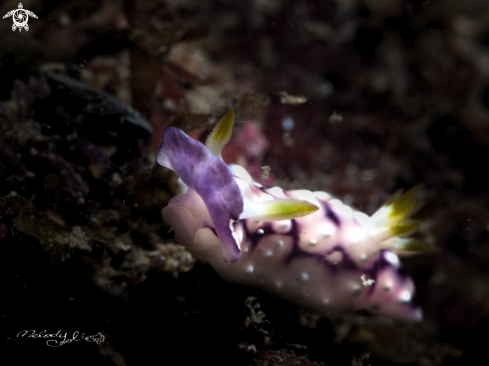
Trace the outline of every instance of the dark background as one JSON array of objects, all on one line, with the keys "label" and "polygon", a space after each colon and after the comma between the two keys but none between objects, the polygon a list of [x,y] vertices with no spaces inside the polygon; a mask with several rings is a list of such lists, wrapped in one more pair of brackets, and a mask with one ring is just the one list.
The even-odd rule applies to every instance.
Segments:
[{"label": "dark background", "polygon": [[[489,213],[489,173],[489,3],[481,0],[454,1],[289,0],[49,1],[32,0],[21,3],[39,18],[29,18],[29,31],[12,31],[12,18],[0,19],[0,365],[55,364],[155,365],[258,365],[275,364],[294,365],[455,365],[484,364],[489,340]],[[370,215],[396,190],[420,184],[423,208],[416,217],[422,221],[417,235],[440,249],[439,253],[407,257],[402,261],[416,284],[416,297],[426,314],[422,323],[405,324],[363,314],[351,314],[341,319],[320,318],[256,290],[225,283],[211,269],[176,245],[160,217],[161,208],[177,193],[176,176],[155,164],[155,153],[165,127],[171,124],[201,139],[230,106],[235,109],[237,122],[233,139],[223,153],[225,161],[243,163],[258,181],[264,164],[271,166],[270,183],[284,187],[327,191]],[[25,329],[105,335],[101,344],[81,341],[50,349],[43,340],[16,336]],[[250,311],[243,302],[255,295],[269,323],[247,327],[243,324]],[[282,103],[279,93],[306,97],[301,104]],[[1,2],[0,15],[17,8],[17,1]],[[290,117],[295,124],[287,133],[281,121]]]}]

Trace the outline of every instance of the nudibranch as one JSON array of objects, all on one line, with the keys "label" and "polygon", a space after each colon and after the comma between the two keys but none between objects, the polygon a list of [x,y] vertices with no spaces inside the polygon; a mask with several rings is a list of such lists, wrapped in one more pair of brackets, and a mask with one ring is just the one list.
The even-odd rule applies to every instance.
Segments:
[{"label": "nudibranch", "polygon": [[183,131],[173,127],[166,128],[157,157],[159,164],[174,171],[179,177],[179,185],[183,193],[174,197],[162,211],[162,219],[174,229],[176,241],[194,254],[207,260],[224,280],[262,289],[297,305],[333,318],[350,311],[363,310],[405,320],[421,320],[423,311],[413,301],[414,284],[401,265],[398,253],[430,250],[429,246],[406,236],[414,232],[419,224],[410,218],[416,209],[416,187],[405,193],[398,192],[372,216],[359,212],[324,192],[313,192],[306,190],[293,190],[285,191],[278,187],[270,187],[255,182],[242,166],[227,165],[222,161],[221,150],[230,139],[235,115],[231,109],[218,123],[207,139],[205,145],[188,137]]}]

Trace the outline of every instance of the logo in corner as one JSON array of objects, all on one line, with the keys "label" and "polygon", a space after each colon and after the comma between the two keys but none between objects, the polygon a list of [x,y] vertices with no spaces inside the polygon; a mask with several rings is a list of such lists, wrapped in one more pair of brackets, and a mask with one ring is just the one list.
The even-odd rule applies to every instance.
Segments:
[{"label": "logo in corner", "polygon": [[12,30],[14,31],[18,28],[20,33],[23,27],[27,32],[29,29],[29,27],[27,23],[28,21],[29,16],[33,17],[37,19],[37,15],[30,11],[23,8],[23,4],[19,3],[18,8],[9,12],[3,16],[3,19],[12,16],[14,25],[13,23]]}]

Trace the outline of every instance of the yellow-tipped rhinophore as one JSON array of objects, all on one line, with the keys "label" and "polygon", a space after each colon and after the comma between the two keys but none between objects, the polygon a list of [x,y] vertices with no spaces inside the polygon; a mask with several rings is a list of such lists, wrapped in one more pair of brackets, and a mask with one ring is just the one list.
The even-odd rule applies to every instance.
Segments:
[{"label": "yellow-tipped rhinophore", "polygon": [[309,215],[319,210],[319,207],[305,200],[285,199],[278,199],[276,200],[257,202],[249,201],[245,201],[245,210],[239,218],[251,218],[260,221],[273,221],[288,220]]},{"label": "yellow-tipped rhinophore", "polygon": [[205,144],[208,149],[213,155],[222,159],[221,152],[223,148],[229,141],[231,137],[234,121],[234,112],[231,108],[220,120],[216,125],[212,131],[208,136]]}]

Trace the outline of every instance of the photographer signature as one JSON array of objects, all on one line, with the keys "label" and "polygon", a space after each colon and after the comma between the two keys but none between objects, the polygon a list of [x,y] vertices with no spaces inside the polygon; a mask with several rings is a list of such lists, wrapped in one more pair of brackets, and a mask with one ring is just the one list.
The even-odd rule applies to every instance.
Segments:
[{"label": "photographer signature", "polygon": [[63,333],[60,329],[57,333],[47,333],[47,330],[44,330],[38,333],[34,330],[22,330],[17,334],[17,338],[26,336],[26,338],[37,338],[50,339],[45,343],[51,347],[59,347],[63,345],[84,340],[90,342],[94,342],[98,344],[104,341],[105,337],[99,332],[95,335],[91,335],[85,336],[84,332],[80,337],[80,333],[76,330],[69,338],[67,332]]}]

